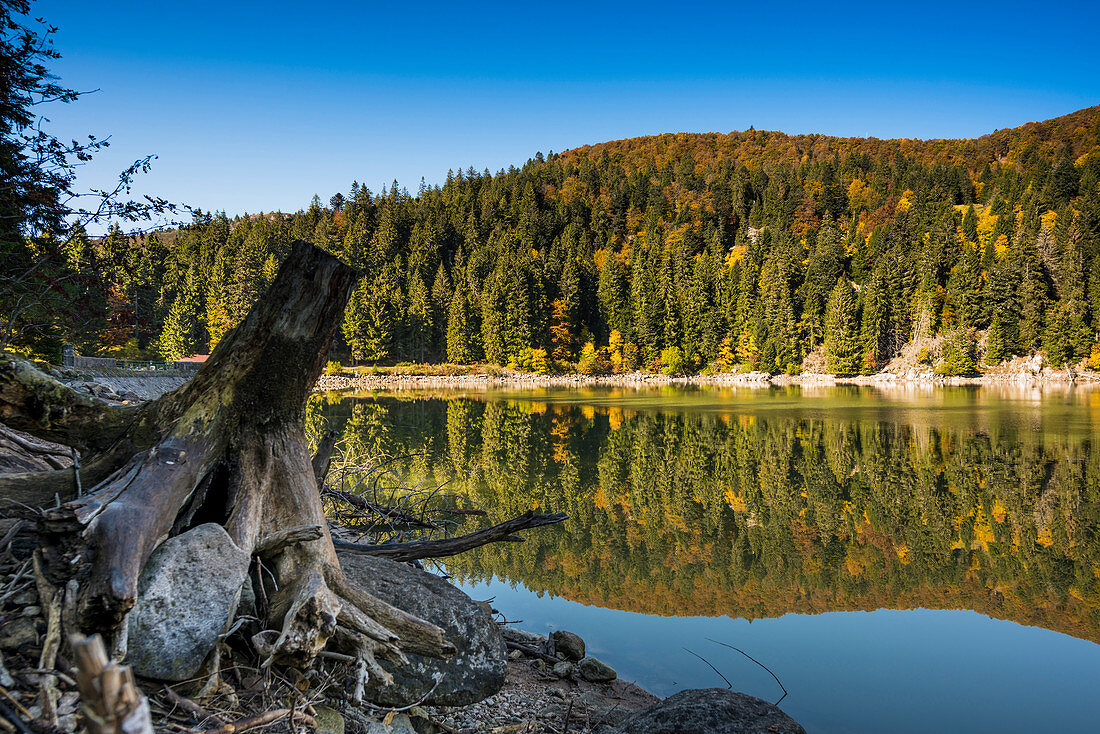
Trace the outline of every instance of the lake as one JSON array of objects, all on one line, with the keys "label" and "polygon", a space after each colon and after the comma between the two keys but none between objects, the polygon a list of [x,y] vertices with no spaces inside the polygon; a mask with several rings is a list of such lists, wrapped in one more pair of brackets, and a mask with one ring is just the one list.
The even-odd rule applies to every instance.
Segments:
[{"label": "lake", "polygon": [[[725,644],[741,649],[772,670],[789,692],[780,706],[812,732],[1022,732],[1095,730],[1100,707],[1100,456],[1091,450],[1100,433],[1100,392],[928,387],[761,387],[397,392],[365,396],[317,395],[310,426],[340,429],[344,458],[384,457],[406,485],[461,507],[481,507],[489,517],[470,519],[460,533],[531,510],[568,512],[568,522],[527,532],[527,543],[496,543],[448,560],[446,570],[461,587],[529,630],[570,629],[588,641],[589,651],[658,696],[693,687],[727,686],[774,702],[784,694],[771,674]],[[373,490],[383,500],[397,480],[390,476]]]}]

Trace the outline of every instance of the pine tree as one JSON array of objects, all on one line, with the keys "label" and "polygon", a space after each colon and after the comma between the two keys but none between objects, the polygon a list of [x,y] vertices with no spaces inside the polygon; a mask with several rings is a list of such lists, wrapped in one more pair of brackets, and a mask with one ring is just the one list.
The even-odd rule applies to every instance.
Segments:
[{"label": "pine tree", "polygon": [[625,337],[633,337],[631,299],[631,288],[624,266],[616,252],[612,248],[604,251],[603,264],[599,271],[597,294],[600,319],[609,331],[618,331]]},{"label": "pine tree", "polygon": [[875,275],[865,285],[860,295],[862,300],[860,335],[863,351],[862,373],[872,374],[880,370],[891,356],[889,349],[889,305],[886,299],[881,271],[876,271]]},{"label": "pine tree", "polygon": [[166,361],[175,361],[181,358],[195,353],[200,344],[199,333],[198,305],[196,295],[195,268],[191,267],[185,282],[178,292],[166,317],[158,342],[158,350]]},{"label": "pine tree", "polygon": [[453,288],[446,267],[441,263],[437,269],[431,292],[431,301],[433,317],[433,331],[431,339],[431,349],[434,354],[446,359],[446,346],[448,327],[448,318],[450,306],[453,295]]},{"label": "pine tree", "polygon": [[451,363],[466,364],[476,362],[480,356],[478,327],[475,317],[475,311],[463,274],[459,273],[449,309],[447,331],[447,358]]},{"label": "pine tree", "polygon": [[421,363],[425,362],[430,349],[435,328],[434,318],[435,314],[429,289],[418,273],[412,272],[409,279],[407,314],[409,337],[410,355]]},{"label": "pine tree", "polygon": [[835,374],[856,374],[861,371],[863,363],[863,352],[859,331],[859,315],[853,289],[846,279],[840,278],[831,292],[826,312],[825,345],[827,370]]}]

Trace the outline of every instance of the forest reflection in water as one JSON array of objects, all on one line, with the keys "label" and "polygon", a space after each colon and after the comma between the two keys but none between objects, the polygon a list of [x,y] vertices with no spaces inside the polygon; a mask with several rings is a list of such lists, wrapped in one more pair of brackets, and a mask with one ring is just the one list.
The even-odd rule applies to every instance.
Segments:
[{"label": "forest reflection in water", "polygon": [[870,387],[821,388],[615,390],[380,394],[360,397],[318,396],[309,420],[341,429],[349,456],[405,456],[395,467],[412,484],[446,485],[447,492],[487,511],[493,523],[530,509],[568,512],[569,522],[527,534],[527,543],[490,545],[447,561],[447,573],[467,584],[501,579],[583,604],[647,614],[761,619],[789,614],[885,609],[965,609],[1098,642],[1100,633],[1100,459],[1091,449],[1100,426],[1100,392],[1077,391],[1046,394],[978,389],[883,392]]}]

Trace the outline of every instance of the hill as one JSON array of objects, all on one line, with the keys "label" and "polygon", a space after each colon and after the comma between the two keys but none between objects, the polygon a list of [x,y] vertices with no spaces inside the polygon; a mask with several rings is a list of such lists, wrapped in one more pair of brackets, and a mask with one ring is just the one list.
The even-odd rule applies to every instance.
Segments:
[{"label": "hill", "polygon": [[645,368],[673,371],[753,369],[798,372],[809,354],[835,373],[874,372],[916,338],[935,336],[943,348],[927,357],[943,372],[961,373],[1040,349],[1054,365],[1100,357],[1100,106],[966,140],[877,140],[758,131],[668,134],[608,142],[532,159],[503,172],[453,172],[442,186],[421,189],[414,197],[395,185],[376,194],[359,185],[289,216],[200,215],[185,229],[132,241],[118,236],[85,242],[70,257],[75,267],[91,267],[82,296],[99,312],[95,328],[59,324],[32,346],[48,352],[63,338],[100,349],[173,355],[206,350],[246,312],[294,238],[310,240],[358,265],[365,275],[348,309],[338,354],[369,362],[486,360],[531,369],[627,370]]}]

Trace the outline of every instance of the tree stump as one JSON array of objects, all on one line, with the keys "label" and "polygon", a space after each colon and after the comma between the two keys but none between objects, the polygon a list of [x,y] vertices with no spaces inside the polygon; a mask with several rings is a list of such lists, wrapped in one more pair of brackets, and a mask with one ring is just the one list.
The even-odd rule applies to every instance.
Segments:
[{"label": "tree stump", "polygon": [[[342,574],[322,509],[316,476],[303,431],[304,405],[322,369],[358,273],[332,256],[304,242],[296,242],[274,281],[242,323],[227,333],[192,379],[179,389],[141,407],[117,407],[75,392],[20,360],[6,356],[0,366],[0,421],[34,435],[80,449],[84,495],[77,499],[72,468],[0,480],[0,496],[38,507],[50,506],[55,495],[68,502],[42,512],[38,556],[48,580],[60,589],[77,579],[76,620],[81,632],[117,636],[136,600],[138,576],[150,554],[163,540],[202,523],[218,522],[241,549],[264,557],[257,598],[268,600],[264,612],[269,629],[253,638],[268,663],[306,665],[326,646],[359,659],[359,670],[388,679],[376,656],[403,662],[405,651],[444,657],[454,651],[439,628],[380,601],[355,586]],[[287,530],[306,527],[317,530],[287,536]]]}]

